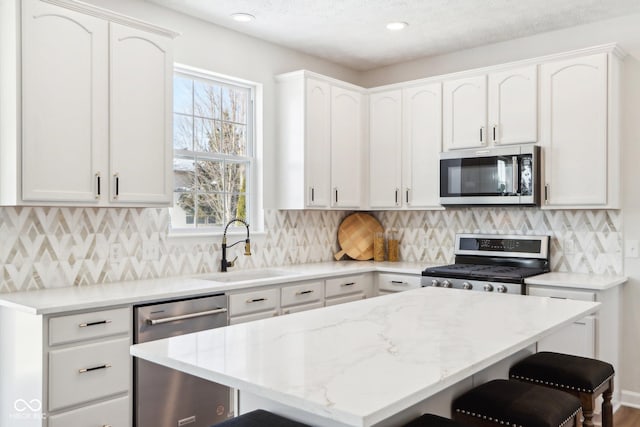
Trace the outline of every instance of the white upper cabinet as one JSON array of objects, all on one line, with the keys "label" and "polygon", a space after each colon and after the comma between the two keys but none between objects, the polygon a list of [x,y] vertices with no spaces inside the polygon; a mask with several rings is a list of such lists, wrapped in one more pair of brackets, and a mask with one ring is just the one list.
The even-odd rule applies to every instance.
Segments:
[{"label": "white upper cabinet", "polygon": [[442,87],[440,82],[418,86],[403,88],[403,164],[402,168],[403,178],[403,205],[408,208],[440,208],[439,193],[440,172],[439,167],[439,154],[442,149]]},{"label": "white upper cabinet", "polygon": [[170,39],[133,28],[111,22],[110,65],[110,126],[111,200],[122,202],[142,202],[171,204],[172,175],[167,173],[172,166],[172,85],[173,65]]},{"label": "white upper cabinet", "polygon": [[108,95],[108,22],[94,17],[42,2],[25,1],[23,5],[22,104],[22,168],[23,172],[22,193],[24,201],[77,201],[96,204],[100,196],[98,181],[107,174],[107,154],[104,149],[107,145]]},{"label": "white upper cabinet", "polygon": [[615,123],[617,115],[617,59],[611,54],[600,53],[592,55],[541,64],[541,140],[544,156],[545,207],[555,208],[578,207],[617,207],[619,191],[619,145]]},{"label": "white upper cabinet", "polygon": [[538,104],[537,65],[533,65],[519,68],[489,74],[488,105],[489,112],[488,135],[490,142],[496,145],[522,143],[532,143],[537,141],[537,129],[538,125],[537,116]]},{"label": "white upper cabinet", "polygon": [[4,205],[47,205],[112,206],[120,204],[131,206],[168,206],[171,202],[171,141],[172,69],[171,46],[175,33],[89,5],[71,0],[53,3],[36,0],[3,2],[3,15],[0,27],[0,44],[13,47],[3,52],[3,66],[0,70],[0,121],[2,125],[0,144],[0,203]]},{"label": "white upper cabinet", "polygon": [[443,133],[445,150],[481,147],[487,145],[487,131],[486,127],[487,117],[487,79],[485,75],[461,79],[445,81],[443,89]]},{"label": "white upper cabinet", "polygon": [[306,168],[305,173],[308,207],[330,207],[330,184],[331,158],[330,154],[331,140],[331,114],[331,88],[329,83],[314,79],[308,79],[306,83],[306,106],[307,112],[305,124],[305,142],[306,146],[305,161]]},{"label": "white upper cabinet", "polygon": [[360,208],[362,204],[362,185],[361,178],[363,158],[363,95],[357,91],[337,86],[332,86],[331,91],[331,169],[332,207],[345,208]]},{"label": "white upper cabinet", "polygon": [[402,166],[402,91],[399,89],[370,95],[369,126],[369,154],[370,160],[369,164],[370,208],[392,208],[401,206]]}]

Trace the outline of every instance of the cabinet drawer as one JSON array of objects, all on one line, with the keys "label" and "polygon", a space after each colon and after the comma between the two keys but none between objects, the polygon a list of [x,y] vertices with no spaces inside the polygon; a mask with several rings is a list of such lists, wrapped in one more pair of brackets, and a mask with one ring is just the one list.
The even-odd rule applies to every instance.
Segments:
[{"label": "cabinet drawer", "polygon": [[365,287],[364,282],[364,275],[358,275],[354,276],[348,276],[326,280],[326,297],[328,298],[336,296],[345,295],[354,293],[363,292]]},{"label": "cabinet drawer", "polygon": [[49,352],[49,411],[54,410],[123,392],[128,391],[131,375],[129,349],[130,342],[129,337],[97,343],[78,346]]},{"label": "cabinet drawer", "polygon": [[596,301],[596,296],[595,292],[580,290],[568,289],[564,288],[562,289],[550,287],[540,287],[529,285],[527,288],[527,295],[567,299],[589,301]]},{"label": "cabinet drawer", "polygon": [[355,293],[357,294],[353,294],[340,297],[330,298],[332,299],[327,299],[325,303],[325,306],[330,306],[337,305],[350,302],[361,300],[366,298],[366,295],[363,293]]},{"label": "cabinet drawer", "polygon": [[416,289],[421,287],[420,276],[389,274],[382,273],[378,275],[378,283],[379,291],[396,292],[412,289]]},{"label": "cabinet drawer", "polygon": [[323,284],[322,280],[317,282],[312,282],[296,285],[284,287],[281,290],[281,305],[284,307],[294,305],[319,301],[323,299],[322,290]]},{"label": "cabinet drawer", "polygon": [[324,307],[324,302],[320,301],[316,302],[310,303],[309,304],[299,305],[294,306],[285,308],[281,311],[283,315],[291,314],[295,313]]},{"label": "cabinet drawer", "polygon": [[279,314],[277,310],[270,310],[266,311],[257,313],[231,317],[229,321],[229,325],[234,325],[254,321],[268,318],[275,317]]},{"label": "cabinet drawer", "polygon": [[130,319],[129,308],[120,308],[108,310],[98,311],[58,317],[53,317],[49,319],[49,345],[54,345],[85,340],[126,333],[130,330]]},{"label": "cabinet drawer", "polygon": [[48,427],[86,427],[93,426],[100,427],[104,426],[119,427],[129,427],[131,419],[129,405],[129,397],[126,396],[97,404],[85,407],[58,415],[54,415],[49,417]]},{"label": "cabinet drawer", "polygon": [[229,295],[229,310],[230,316],[277,309],[279,305],[279,299],[280,289],[276,288],[272,289],[258,290],[250,292]]}]

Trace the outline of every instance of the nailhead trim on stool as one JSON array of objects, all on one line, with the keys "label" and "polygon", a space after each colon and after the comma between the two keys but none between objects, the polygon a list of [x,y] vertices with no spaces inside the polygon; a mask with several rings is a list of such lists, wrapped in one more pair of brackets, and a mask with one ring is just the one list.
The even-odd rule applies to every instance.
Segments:
[{"label": "nailhead trim on stool", "polygon": [[463,424],[459,422],[446,418],[431,414],[424,414],[420,417],[406,424],[402,427],[470,427],[469,424]]},{"label": "nailhead trim on stool", "polygon": [[308,425],[291,420],[264,410],[259,409],[244,414],[234,418],[232,418],[215,425],[214,427],[310,427]]},{"label": "nailhead trim on stool", "polygon": [[560,391],[533,384],[508,380],[493,380],[474,388],[455,399],[452,405],[453,418],[457,421],[470,422],[475,418],[484,425],[493,425],[517,427],[563,427],[578,415],[581,410],[580,400],[570,394]]}]

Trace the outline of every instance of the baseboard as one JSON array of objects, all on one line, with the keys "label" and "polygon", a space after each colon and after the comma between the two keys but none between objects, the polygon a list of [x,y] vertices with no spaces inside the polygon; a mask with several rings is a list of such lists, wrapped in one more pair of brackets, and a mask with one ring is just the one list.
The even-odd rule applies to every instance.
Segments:
[{"label": "baseboard", "polygon": [[621,405],[635,408],[640,409],[640,393],[626,390],[621,390]]}]

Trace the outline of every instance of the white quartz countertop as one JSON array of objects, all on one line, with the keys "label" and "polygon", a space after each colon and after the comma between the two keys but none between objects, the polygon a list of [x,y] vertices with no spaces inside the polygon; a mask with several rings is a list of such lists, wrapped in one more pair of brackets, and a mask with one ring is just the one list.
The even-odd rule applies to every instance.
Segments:
[{"label": "white quartz countertop", "polygon": [[524,279],[527,285],[537,285],[555,287],[577,288],[581,289],[600,290],[604,290],[618,286],[626,282],[628,278],[624,276],[608,275],[600,275],[579,273],[551,272]]},{"label": "white quartz countertop", "polygon": [[534,343],[544,336],[571,322],[597,310],[598,303],[514,295],[508,295],[427,287],[388,296],[190,334],[131,346],[131,353],[135,356],[245,391],[345,425],[363,427],[372,426]]},{"label": "white quartz countertop", "polygon": [[[422,270],[428,266],[423,263],[351,261],[341,261],[293,265],[266,269],[238,270],[227,273],[211,273],[198,276],[154,279],[119,282],[100,285],[79,286],[0,294],[0,306],[4,306],[38,315],[54,314],[77,310],[97,309],[111,306],[142,303],[171,299],[184,298],[234,290],[308,280],[313,280],[326,277],[372,272],[376,271],[420,275]],[[277,271],[277,276],[260,278],[260,273],[265,271]],[[231,278],[240,279],[234,282],[223,281]]]}]

